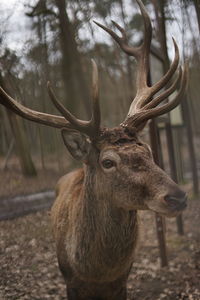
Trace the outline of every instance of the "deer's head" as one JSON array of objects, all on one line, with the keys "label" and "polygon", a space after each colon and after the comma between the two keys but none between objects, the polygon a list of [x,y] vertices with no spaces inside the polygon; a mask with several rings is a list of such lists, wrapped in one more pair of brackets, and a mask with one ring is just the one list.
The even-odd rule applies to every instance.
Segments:
[{"label": "deer's head", "polygon": [[[125,53],[136,58],[138,65],[136,81],[137,91],[126,118],[118,127],[113,129],[101,128],[100,123],[100,110],[98,96],[98,76],[97,67],[94,61],[92,61],[93,69],[93,87],[92,116],[90,121],[79,120],[66,109],[58,100],[49,84],[48,89],[51,100],[63,116],[59,116],[47,114],[31,110],[22,105],[13,99],[1,88],[0,91],[0,103],[9,109],[27,119],[50,126],[60,128],[65,145],[74,158],[80,160],[93,169],[96,177],[99,193],[105,193],[109,190],[114,205],[127,210],[138,209],[150,209],[162,214],[169,216],[175,216],[186,207],[186,194],[154,163],[150,147],[140,140],[138,134],[144,127],[147,121],[168,112],[177,106],[183,96],[187,81],[186,68],[182,71],[181,66],[175,80],[171,83],[171,79],[178,67],[179,61],[179,51],[176,42],[173,40],[175,52],[175,57],[167,73],[156,83],[152,86],[148,86],[147,79],[149,68],[149,55],[152,31],[150,19],[141,1],[137,0],[139,6],[144,20],[144,25],[145,31],[143,43],[138,47],[130,47],[127,41],[127,37],[124,29],[114,22],[113,23],[121,33],[121,37],[111,30],[96,22],[95,23],[111,35]],[[163,104],[164,100],[176,90],[179,85],[179,90],[174,99]],[[168,88],[163,91],[161,91],[167,84]],[[160,91],[159,95],[155,96]]]}]

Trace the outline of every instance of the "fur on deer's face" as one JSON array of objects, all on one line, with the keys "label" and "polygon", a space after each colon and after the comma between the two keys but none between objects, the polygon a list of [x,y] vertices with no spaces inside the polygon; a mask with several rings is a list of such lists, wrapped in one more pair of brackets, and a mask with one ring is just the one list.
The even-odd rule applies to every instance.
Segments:
[{"label": "fur on deer's face", "polygon": [[71,154],[77,159],[82,159],[88,166],[96,169],[94,173],[96,178],[96,186],[99,197],[109,198],[113,206],[126,210],[143,209],[150,209],[167,216],[175,216],[186,207],[185,201],[186,199],[185,193],[181,191],[177,185],[171,180],[167,174],[163,171],[154,163],[151,151],[149,146],[139,140],[135,132],[124,128],[115,128],[113,129],[107,129],[103,131],[98,141],[93,145],[83,136],[76,132],[66,131],[63,137],[66,145]]},{"label": "fur on deer's face", "polygon": [[108,146],[103,149],[100,154],[99,159],[100,170],[98,176],[101,177],[102,190],[106,191],[108,190],[112,190],[113,200],[115,205],[126,210],[139,209],[151,209],[159,213],[170,216],[173,216],[177,214],[178,210],[168,204],[164,198],[168,195],[174,195],[181,192],[176,184],[154,163],[150,149],[146,144],[134,142],[129,144],[121,146]]}]

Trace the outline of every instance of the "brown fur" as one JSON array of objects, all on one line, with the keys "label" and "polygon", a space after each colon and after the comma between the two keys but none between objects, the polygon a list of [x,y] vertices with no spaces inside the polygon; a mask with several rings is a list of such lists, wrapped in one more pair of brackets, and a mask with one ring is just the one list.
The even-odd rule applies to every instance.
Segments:
[{"label": "brown fur", "polygon": [[[52,210],[52,220],[59,265],[67,284],[68,299],[77,300],[81,299],[122,300],[126,299],[126,280],[134,258],[134,253],[137,242],[138,233],[137,216],[137,209],[147,209],[152,207],[156,211],[168,215],[178,214],[169,208],[163,199],[166,194],[177,192],[178,188],[165,173],[154,164],[151,153],[148,146],[142,143],[134,132],[127,132],[127,129],[117,128],[110,130],[102,131],[102,135],[92,148],[89,161],[83,168],[67,174],[60,179],[57,186],[57,197]],[[101,164],[102,157],[110,154],[117,163],[114,169],[104,170]]]},{"label": "brown fur", "polygon": [[137,209],[149,209],[168,216],[176,216],[186,205],[185,195],[167,175],[154,164],[149,147],[140,141],[136,133],[143,129],[147,120],[168,112],[180,102],[187,84],[186,68],[179,74],[178,78],[168,90],[168,97],[180,83],[179,92],[173,100],[162,105],[166,91],[156,96],[156,95],[170,80],[177,68],[179,59],[178,50],[175,44],[175,58],[168,72],[154,86],[150,87],[147,82],[149,55],[152,31],[150,24],[150,20],[141,0],[137,0],[144,20],[145,28],[143,43],[138,48],[128,46],[125,32],[117,23],[112,23],[122,33],[121,37],[104,26],[96,22],[95,23],[108,32],[116,41],[125,53],[136,58],[138,65],[138,72],[136,76],[137,93],[131,104],[126,118],[120,126],[114,129],[100,128],[101,115],[98,98],[98,78],[97,67],[94,61],[92,62],[93,68],[92,116],[90,121],[79,120],[65,109],[57,99],[49,83],[48,90],[51,99],[62,116],[52,115],[28,109],[13,99],[0,87],[0,103],[17,114],[27,119],[61,129],[62,138],[69,152],[74,158],[83,162],[84,167],[61,178],[57,186],[57,197],[52,209],[52,220],[57,252],[58,262],[66,282],[68,299],[73,300],[126,300],[126,280],[133,261],[138,234]]}]

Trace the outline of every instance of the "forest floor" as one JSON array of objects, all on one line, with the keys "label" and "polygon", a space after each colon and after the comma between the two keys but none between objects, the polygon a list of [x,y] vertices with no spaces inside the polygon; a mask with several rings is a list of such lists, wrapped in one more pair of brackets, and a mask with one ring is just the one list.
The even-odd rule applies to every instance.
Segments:
[{"label": "forest floor", "polygon": [[[140,242],[134,264],[128,280],[128,300],[157,300],[161,299],[170,300],[182,299],[183,300],[200,300],[200,199],[190,199],[188,207],[183,215],[185,235],[180,237],[177,233],[176,219],[166,219],[167,239],[169,266],[164,268],[160,268],[159,251],[157,244],[155,220],[155,214],[149,211],[140,213],[140,221],[141,235]],[[21,300],[25,299],[30,300],[42,300],[46,299],[59,300],[65,299],[65,286],[61,275],[58,269],[50,222],[49,211],[32,214],[19,218],[13,220],[0,222],[0,300]],[[0,189],[1,197],[16,193],[21,194],[23,185],[23,193],[32,193],[37,185],[37,191],[52,189],[56,182],[60,174],[55,169],[50,171],[40,172],[39,177],[26,179],[16,170],[16,173],[12,168],[12,173],[8,170],[0,175],[1,184]]]},{"label": "forest floor", "polygon": [[[37,176],[33,176],[27,177],[23,175],[20,169],[19,163],[16,157],[12,157],[9,162],[9,166],[3,171],[0,171],[0,183],[1,181],[0,188],[0,200],[3,198],[11,198],[17,195],[22,195],[31,194],[36,192],[40,192],[52,189],[54,189],[57,182],[64,172],[59,170],[55,162],[52,161],[51,156],[46,163],[45,169],[42,169],[37,160],[35,163],[37,170]],[[0,157],[0,170],[1,170],[3,165],[4,161],[3,157]]]}]

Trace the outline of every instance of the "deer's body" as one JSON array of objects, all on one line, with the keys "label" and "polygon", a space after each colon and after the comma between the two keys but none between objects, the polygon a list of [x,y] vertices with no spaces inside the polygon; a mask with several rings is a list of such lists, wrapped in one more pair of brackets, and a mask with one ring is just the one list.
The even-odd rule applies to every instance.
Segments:
[{"label": "deer's body", "polygon": [[[48,87],[50,98],[62,116],[46,114],[29,109],[10,97],[4,90],[0,87],[0,103],[17,114],[29,120],[62,129],[61,131],[64,142],[71,155],[76,159],[83,162],[84,167],[61,178],[57,188],[57,197],[52,209],[52,219],[59,266],[67,284],[67,294],[69,300],[126,300],[126,282],[133,260],[138,235],[137,220],[137,209],[150,209],[165,216],[175,216],[186,207],[186,195],[153,161],[152,154],[148,146],[139,140],[138,132],[143,129],[147,121],[168,112],[177,106],[183,97],[187,81],[186,68],[183,72],[180,66],[178,75],[174,82],[169,84],[172,77],[178,68],[179,58],[178,46],[174,40],[175,57],[167,73],[156,83],[152,86],[148,86],[149,56],[152,31],[150,19],[141,0],[136,0],[143,16],[145,32],[142,44],[138,47],[129,46],[125,30],[113,21],[114,26],[121,32],[121,37],[110,29],[98,23],[96,23],[111,35],[125,53],[136,58],[138,65],[138,72],[136,78],[137,94],[131,105],[126,119],[115,129],[101,128],[100,123],[101,117],[98,96],[98,77],[97,66],[93,60],[93,89],[92,116],[90,121],[79,120],[68,111],[57,99],[49,84]],[[179,85],[179,90],[175,97],[169,102],[161,103],[176,90]],[[167,84],[168,88],[156,96]]]},{"label": "deer's body", "polygon": [[[97,145],[98,150],[92,152],[90,159],[90,164],[85,164],[83,168],[62,177],[57,186],[57,197],[52,210],[52,218],[57,250],[58,263],[67,284],[69,299],[75,300],[84,299],[119,300],[126,299],[126,288],[125,283],[134,259],[134,254],[138,236],[137,209],[148,209],[148,206],[167,214],[173,214],[161,200],[169,193],[174,194],[178,192],[175,184],[153,161],[149,147],[140,141],[135,134],[124,129],[110,129]],[[114,167],[105,170],[101,162],[109,158],[116,162]]]},{"label": "deer's body", "polygon": [[61,180],[58,184],[58,195],[52,210],[52,218],[57,250],[58,262],[68,287],[68,293],[73,292],[74,296],[71,299],[91,299],[88,297],[102,297],[98,299],[125,299],[126,291],[125,284],[133,259],[138,233],[137,218],[137,214],[135,210],[129,212],[114,208],[105,194],[100,197],[94,192],[95,176],[87,175],[87,166],[86,170],[80,169],[61,178]]},{"label": "deer's body", "polygon": [[[134,250],[137,238],[137,214],[135,210],[129,211],[125,211],[119,208],[115,208],[107,198],[105,189],[100,197],[94,192],[95,178],[87,178],[87,174],[84,175],[83,168],[68,175],[61,179],[64,181],[60,188],[58,196],[52,209],[52,214],[53,226],[56,239],[59,262],[61,266],[66,259],[69,265],[71,265],[74,272],[80,279],[98,283],[115,280],[125,273],[129,269],[133,259]],[[73,196],[76,192],[76,197]]]}]

